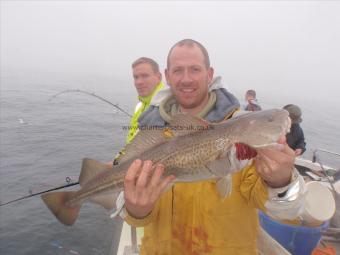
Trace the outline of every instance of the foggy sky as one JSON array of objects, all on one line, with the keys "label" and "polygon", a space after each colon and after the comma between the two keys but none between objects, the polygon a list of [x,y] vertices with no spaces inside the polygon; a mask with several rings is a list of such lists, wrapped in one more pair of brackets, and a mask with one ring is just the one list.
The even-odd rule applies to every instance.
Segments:
[{"label": "foggy sky", "polygon": [[[147,56],[155,59],[164,70],[168,49],[176,42],[185,38],[190,38],[200,41],[209,51],[212,65],[216,75],[221,75],[231,91],[241,98],[248,88],[256,89],[261,100],[274,101],[278,98],[289,98],[293,101],[308,100],[317,104],[326,101],[339,107],[338,99],[340,92],[340,1],[334,1],[194,1],[123,1],[1,1],[1,75],[6,76],[24,70],[37,73],[49,72],[68,75],[102,77],[112,79],[124,80],[134,94],[131,72],[131,63],[140,56]],[[122,84],[112,84],[112,89],[118,89]]]}]

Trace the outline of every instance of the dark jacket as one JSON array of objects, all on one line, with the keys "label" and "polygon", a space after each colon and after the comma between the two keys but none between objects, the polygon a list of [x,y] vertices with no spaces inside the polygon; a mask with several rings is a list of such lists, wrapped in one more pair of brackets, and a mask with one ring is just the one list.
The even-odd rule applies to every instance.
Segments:
[{"label": "dark jacket", "polygon": [[253,100],[249,100],[247,106],[245,108],[246,111],[261,111],[262,109],[260,105],[258,103],[256,99],[251,99]]},{"label": "dark jacket", "polygon": [[287,143],[293,150],[300,149],[302,149],[302,153],[301,154],[305,152],[306,148],[305,149],[306,144],[305,142],[304,135],[303,131],[299,124],[300,123],[293,123],[291,126],[290,132],[286,135]]}]

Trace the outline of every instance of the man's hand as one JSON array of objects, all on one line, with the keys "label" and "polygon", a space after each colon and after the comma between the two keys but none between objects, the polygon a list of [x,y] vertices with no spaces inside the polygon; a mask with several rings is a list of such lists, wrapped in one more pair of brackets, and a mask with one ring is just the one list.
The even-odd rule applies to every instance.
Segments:
[{"label": "man's hand", "polygon": [[162,193],[167,187],[175,178],[174,176],[169,176],[163,179],[162,177],[164,170],[164,166],[160,164],[156,166],[153,166],[152,162],[149,160],[143,162],[137,158],[130,166],[126,174],[124,183],[125,205],[126,209],[130,215],[136,218],[143,218],[150,214],[156,203]]},{"label": "man's hand", "polygon": [[278,188],[283,187],[289,184],[291,179],[292,173],[294,166],[295,156],[295,152],[288,146],[286,142],[285,137],[282,136],[277,143],[282,144],[283,148],[282,151],[268,148],[259,149],[257,157],[255,158],[255,162],[257,171],[262,178],[270,187],[274,188]]},{"label": "man's hand", "polygon": [[296,157],[297,156],[301,155],[302,151],[302,149],[296,149],[295,152]]}]

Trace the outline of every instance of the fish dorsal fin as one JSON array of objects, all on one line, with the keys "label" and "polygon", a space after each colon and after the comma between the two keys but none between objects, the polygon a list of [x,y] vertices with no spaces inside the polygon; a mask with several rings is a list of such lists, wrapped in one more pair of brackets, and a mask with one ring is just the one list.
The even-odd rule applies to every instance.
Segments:
[{"label": "fish dorsal fin", "polygon": [[207,130],[211,125],[211,124],[203,119],[187,114],[181,114],[183,113],[174,115],[170,123],[169,129],[172,131],[174,136],[182,136],[197,132],[198,131]]},{"label": "fish dorsal fin", "polygon": [[104,171],[110,169],[110,167],[106,164],[99,162],[93,159],[88,158],[84,158],[82,162],[81,172],[79,178],[79,182],[80,186],[83,186],[90,180],[95,176]]},{"label": "fish dorsal fin", "polygon": [[149,127],[149,129],[141,130],[139,130],[137,134],[131,143],[130,143],[125,146],[123,155],[119,157],[118,162],[119,163],[121,163],[128,160],[132,158],[134,158],[146,151],[156,146],[166,142],[170,140],[173,136],[173,134],[166,128]]}]

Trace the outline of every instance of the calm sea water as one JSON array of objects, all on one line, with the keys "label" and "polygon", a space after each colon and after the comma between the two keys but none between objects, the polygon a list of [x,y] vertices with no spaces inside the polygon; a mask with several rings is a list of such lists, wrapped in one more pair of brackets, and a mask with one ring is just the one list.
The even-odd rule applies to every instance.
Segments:
[{"label": "calm sea water", "polygon": [[[28,194],[29,190],[37,191],[65,184],[65,178],[69,177],[76,181],[79,174],[82,158],[89,157],[105,162],[111,159],[113,154],[117,152],[124,144],[125,131],[121,127],[129,122],[129,118],[118,112],[111,106],[89,96],[78,94],[68,94],[62,95],[51,101],[47,101],[52,95],[63,90],[66,86],[57,86],[53,84],[27,84],[23,82],[18,86],[2,86],[1,91],[0,158],[0,173],[1,201],[4,202]],[[119,219],[111,220],[104,209],[94,204],[85,204],[75,225],[71,227],[67,227],[59,223],[44,205],[39,196],[14,203],[0,208],[0,253],[12,255],[61,254],[108,254],[117,248],[121,229],[121,223]],[[312,149],[319,147],[340,152],[340,124],[335,113],[325,113],[323,109],[317,111],[306,106],[304,110],[304,119],[303,126],[308,143],[308,150],[304,156],[310,158]],[[111,94],[92,90],[131,112],[136,101],[134,97],[121,90],[115,89]],[[340,166],[340,162],[333,158],[324,156],[325,163]],[[72,85],[68,88],[79,88]]]},{"label": "calm sea water", "polygon": [[[79,94],[66,94],[49,101],[50,96],[62,90],[58,87],[43,90],[38,85],[36,89],[28,89],[23,86],[21,89],[1,89],[0,160],[0,173],[1,201],[4,202],[28,194],[29,190],[38,191],[66,184],[65,178],[69,176],[72,180],[77,181],[83,157],[90,157],[103,162],[111,160],[114,154],[123,146],[125,133],[122,129],[122,125],[126,125],[130,119],[123,114],[119,113],[111,106],[95,98]],[[8,255],[65,254],[106,254],[117,249],[122,223],[119,219],[111,220],[106,210],[97,205],[91,204],[85,204],[75,225],[71,227],[67,227],[57,222],[40,198],[36,196],[0,208],[0,254]],[[129,100],[120,100],[121,106],[131,111],[127,105],[133,105],[134,99]]]}]

